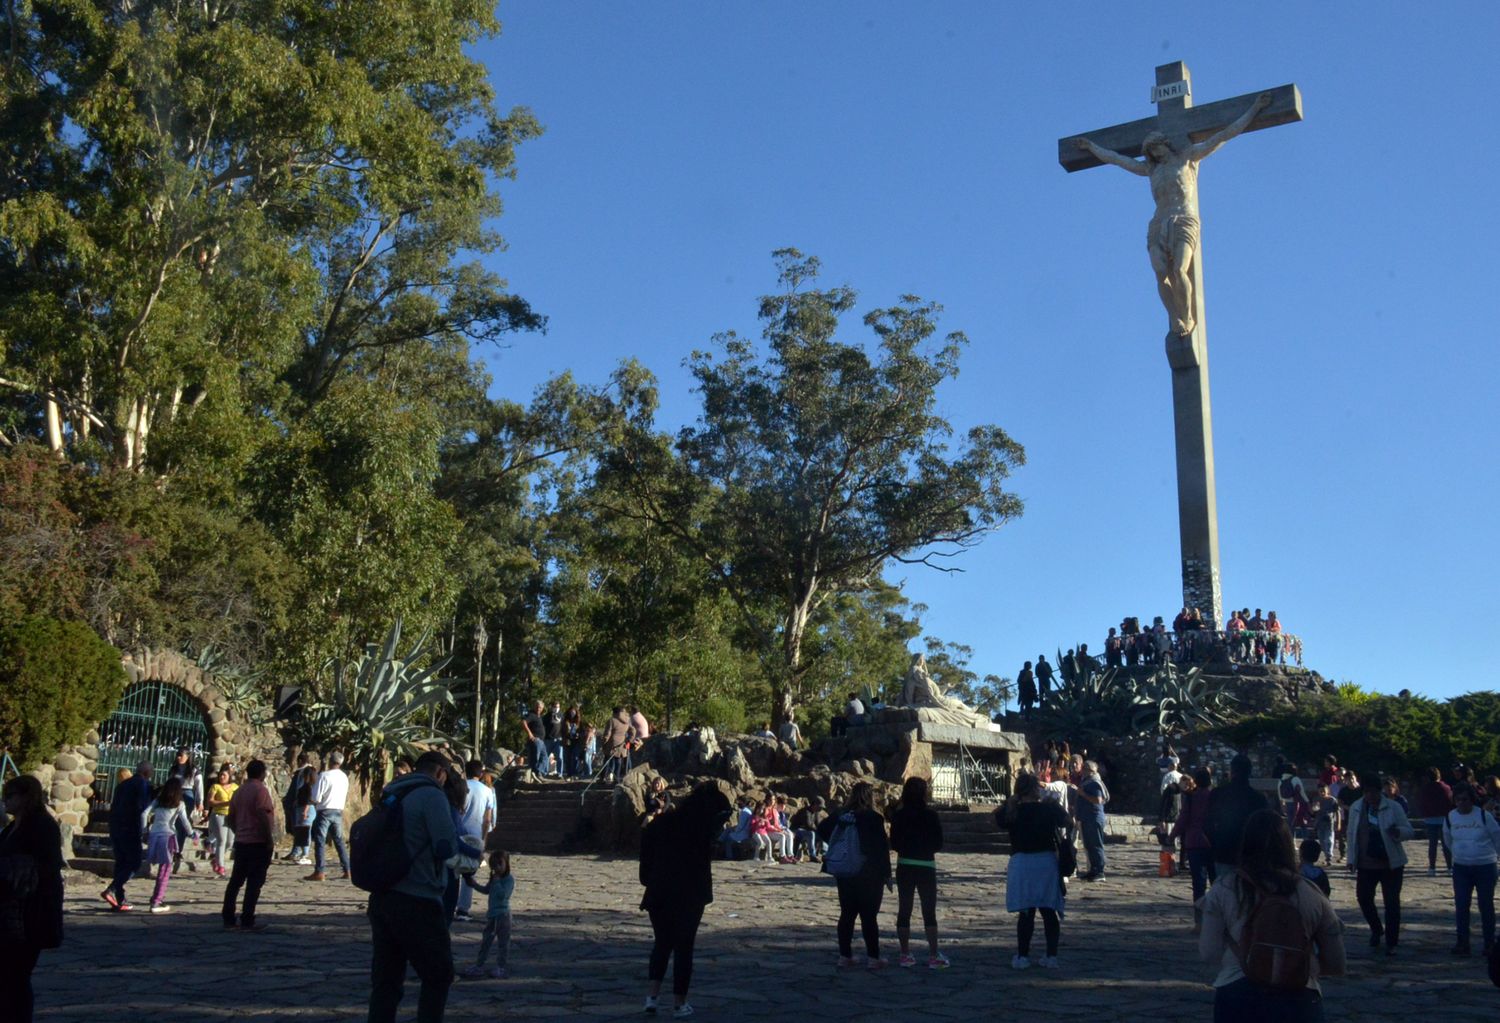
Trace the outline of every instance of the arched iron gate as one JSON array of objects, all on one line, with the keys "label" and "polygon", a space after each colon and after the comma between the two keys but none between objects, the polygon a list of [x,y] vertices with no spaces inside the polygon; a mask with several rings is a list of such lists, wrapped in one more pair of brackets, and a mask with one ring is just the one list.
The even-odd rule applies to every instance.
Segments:
[{"label": "arched iron gate", "polygon": [[131,685],[110,717],[99,726],[100,739],[95,785],[96,805],[107,806],[113,796],[119,768],[133,770],[143,761],[152,764],[158,779],[164,778],[174,761],[177,748],[190,749],[200,770],[206,768],[209,739],[208,725],[201,711],[189,695],[179,687],[155,679]]}]

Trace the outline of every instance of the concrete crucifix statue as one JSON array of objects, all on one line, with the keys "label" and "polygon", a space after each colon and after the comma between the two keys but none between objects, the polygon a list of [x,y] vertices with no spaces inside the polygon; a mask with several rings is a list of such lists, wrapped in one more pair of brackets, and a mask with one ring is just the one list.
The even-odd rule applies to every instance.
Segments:
[{"label": "concrete crucifix statue", "polygon": [[1069,172],[1109,163],[1149,178],[1156,209],[1148,228],[1147,245],[1161,298],[1169,316],[1166,354],[1172,370],[1184,606],[1198,609],[1208,628],[1217,629],[1222,625],[1216,503],[1203,290],[1202,253],[1197,187],[1198,163],[1238,134],[1302,120],[1301,97],[1295,85],[1193,107],[1190,74],[1181,61],[1157,67],[1152,100],[1159,108],[1156,116],[1059,140],[1059,162]]}]

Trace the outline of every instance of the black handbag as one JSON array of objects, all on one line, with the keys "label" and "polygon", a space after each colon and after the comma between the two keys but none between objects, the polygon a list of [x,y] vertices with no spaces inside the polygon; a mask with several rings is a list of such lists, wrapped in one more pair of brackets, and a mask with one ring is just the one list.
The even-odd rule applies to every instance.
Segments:
[{"label": "black handbag", "polygon": [[1071,877],[1077,872],[1078,860],[1071,826],[1055,829],[1055,845],[1060,877],[1064,879]]}]

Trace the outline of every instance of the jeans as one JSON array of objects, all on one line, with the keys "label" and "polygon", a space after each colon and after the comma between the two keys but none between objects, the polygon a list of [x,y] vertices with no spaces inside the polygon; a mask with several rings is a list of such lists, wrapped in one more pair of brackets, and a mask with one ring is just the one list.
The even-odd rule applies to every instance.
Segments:
[{"label": "jeans", "polygon": [[700,905],[672,905],[652,908],[648,911],[653,931],[654,941],[648,965],[648,979],[657,983],[665,978],[669,956],[673,961],[673,994],[680,1000],[685,1000],[691,979],[695,938],[700,925],[704,907]]},{"label": "jeans", "polygon": [[877,919],[884,892],[884,883],[880,879],[861,876],[852,878],[836,878],[840,911],[837,924],[837,936],[840,955],[852,959],[852,939],[855,917],[859,918],[867,956],[872,959],[879,958],[879,932]]},{"label": "jeans", "polygon": [[[1393,948],[1398,944],[1401,910],[1401,892],[1405,868],[1370,869],[1359,868],[1356,875],[1356,900],[1374,938],[1378,938],[1383,934],[1386,945]],[[1378,885],[1385,910],[1384,928],[1375,905],[1375,892]]]},{"label": "jeans", "polygon": [[1324,1017],[1321,995],[1310,988],[1295,992],[1285,992],[1257,986],[1246,977],[1232,983],[1215,989],[1213,1020],[1217,1023],[1263,1023],[1268,1019],[1275,1019],[1279,1023],[1323,1023]]},{"label": "jeans", "polygon": [[343,871],[349,873],[349,860],[345,842],[342,820],[343,816],[342,810],[323,810],[319,809],[312,828],[312,843],[314,848],[315,872],[320,873],[324,872],[327,840],[331,837]]},{"label": "jeans", "polygon": [[1106,858],[1104,848],[1104,822],[1101,817],[1089,812],[1084,812],[1079,819],[1081,837],[1088,861],[1088,868],[1086,876],[1102,876],[1106,868]]},{"label": "jeans", "polygon": [[511,914],[507,912],[501,915],[488,917],[483,934],[475,965],[481,968],[487,959],[492,944],[497,950],[497,966],[502,970],[507,967],[509,946],[512,924]]},{"label": "jeans", "polygon": [[1441,846],[1445,865],[1450,868],[1453,866],[1451,851],[1442,840],[1443,823],[1441,819],[1424,821],[1424,825],[1428,842],[1429,869],[1435,869],[1438,848]]},{"label": "jeans", "polygon": [[530,741],[530,747],[533,771],[539,775],[546,775],[548,771],[548,760],[549,756],[547,740],[540,738],[535,738]]},{"label": "jeans", "polygon": [[1333,845],[1334,831],[1333,817],[1324,817],[1319,819],[1316,828],[1316,837],[1322,847],[1323,855],[1326,863],[1332,864],[1335,850]]},{"label": "jeans", "polygon": [[1483,944],[1486,949],[1494,944],[1496,928],[1495,921],[1494,896],[1497,880],[1497,865],[1493,863],[1481,865],[1467,865],[1456,863],[1452,866],[1458,945],[1468,947],[1470,939],[1470,904],[1472,895],[1477,889]]},{"label": "jeans", "polygon": [[1216,881],[1217,873],[1210,848],[1187,849],[1185,853],[1191,878],[1192,894],[1195,903],[1204,897],[1210,881]]},{"label": "jeans", "polygon": [[808,857],[819,857],[826,853],[827,844],[818,840],[816,833],[813,829],[798,829],[795,833],[795,839],[794,848],[798,846],[807,850]]},{"label": "jeans", "polygon": [[555,772],[558,776],[562,776],[566,773],[564,759],[564,751],[561,739],[547,739],[546,744],[549,755],[555,759]]},{"label": "jeans", "polygon": [[123,829],[110,831],[115,861],[115,869],[112,882],[108,890],[113,890],[121,901],[125,901],[125,885],[134,875],[141,865],[143,858],[143,852],[139,829],[132,827]]},{"label": "jeans", "polygon": [[440,902],[395,891],[372,893],[367,911],[372,935],[371,986],[368,1023],[394,1023],[398,1006],[404,994],[404,983],[409,962],[421,982],[416,1021],[420,1023],[439,1023],[443,1020],[448,992],[454,978],[450,939]]},{"label": "jeans", "polygon": [[236,922],[236,902],[242,885],[245,890],[243,910],[239,918],[239,926],[248,929],[254,927],[256,908],[272,857],[272,846],[267,843],[242,843],[237,846],[231,875],[225,893],[222,912],[224,926],[234,926]]}]

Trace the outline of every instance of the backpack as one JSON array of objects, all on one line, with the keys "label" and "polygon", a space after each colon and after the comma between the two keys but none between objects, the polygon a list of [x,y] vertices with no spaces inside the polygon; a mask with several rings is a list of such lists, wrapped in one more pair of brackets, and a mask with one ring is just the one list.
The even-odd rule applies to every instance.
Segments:
[{"label": "backpack", "polygon": [[403,802],[410,794],[429,785],[436,788],[437,782],[424,777],[422,782],[407,785],[396,794],[385,795],[368,813],[353,824],[349,832],[349,846],[351,878],[355,886],[367,892],[380,893],[388,891],[405,878],[409,872],[414,858],[408,853],[404,837],[404,819]]},{"label": "backpack", "polygon": [[862,849],[855,817],[852,812],[847,812],[840,817],[833,828],[827,850],[824,855],[822,871],[836,878],[851,878],[859,876],[865,868],[866,856]]},{"label": "backpack", "polygon": [[1281,799],[1290,801],[1296,798],[1296,787],[1290,775],[1280,780],[1279,791]]},{"label": "backpack", "polygon": [[1071,825],[1065,828],[1056,828],[1054,834],[1059,876],[1064,879],[1071,877],[1077,872],[1078,862],[1077,851],[1073,836],[1073,830]]},{"label": "backpack", "polygon": [[[1312,937],[1308,934],[1295,897],[1271,894],[1256,886],[1257,898],[1245,926],[1236,954],[1245,976],[1255,985],[1277,991],[1297,992],[1305,988],[1311,975],[1311,964],[1314,953]],[[1255,885],[1248,875],[1240,872],[1238,876],[1240,885]]]}]

